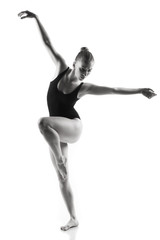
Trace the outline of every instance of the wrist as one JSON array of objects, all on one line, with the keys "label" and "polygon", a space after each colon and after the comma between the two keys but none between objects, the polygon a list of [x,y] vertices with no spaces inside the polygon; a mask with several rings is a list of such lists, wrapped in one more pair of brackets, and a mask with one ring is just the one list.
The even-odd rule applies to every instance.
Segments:
[{"label": "wrist", "polygon": [[141,93],[142,95],[142,93],[144,89],[145,88],[140,88],[138,91],[138,93]]},{"label": "wrist", "polygon": [[35,14],[34,13],[34,17],[37,21],[38,20],[38,16]]}]

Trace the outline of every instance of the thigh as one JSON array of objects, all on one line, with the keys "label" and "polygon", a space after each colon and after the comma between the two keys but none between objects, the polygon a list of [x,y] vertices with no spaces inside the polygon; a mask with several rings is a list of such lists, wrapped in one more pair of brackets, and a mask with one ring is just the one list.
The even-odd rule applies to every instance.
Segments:
[{"label": "thigh", "polygon": [[76,142],[79,138],[81,134],[82,130],[82,125],[81,120],[77,118],[73,119],[69,119],[64,117],[47,117],[43,118],[43,120],[47,126],[48,126],[52,129],[53,129],[58,133],[60,138],[60,142],[65,143],[72,143]]}]

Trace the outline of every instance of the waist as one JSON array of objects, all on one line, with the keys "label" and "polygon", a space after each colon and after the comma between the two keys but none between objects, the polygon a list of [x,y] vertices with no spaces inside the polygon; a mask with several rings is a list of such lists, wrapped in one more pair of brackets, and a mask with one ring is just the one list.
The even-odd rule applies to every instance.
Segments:
[{"label": "waist", "polygon": [[62,109],[50,108],[48,106],[48,109],[51,117],[52,116],[57,116],[64,117],[68,118],[73,119],[75,118],[80,119],[80,117],[76,110],[74,108],[70,109],[64,109],[66,110]]}]

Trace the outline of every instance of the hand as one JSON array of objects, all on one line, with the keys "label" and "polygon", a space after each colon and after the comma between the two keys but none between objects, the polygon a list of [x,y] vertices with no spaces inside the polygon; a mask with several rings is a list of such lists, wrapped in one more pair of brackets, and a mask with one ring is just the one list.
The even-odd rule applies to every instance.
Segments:
[{"label": "hand", "polygon": [[145,88],[143,89],[142,89],[141,93],[146,97],[150,99],[153,97],[157,95],[158,94],[155,94],[153,90],[149,88]]},{"label": "hand", "polygon": [[23,11],[18,14],[18,15],[21,19],[29,17],[30,18],[35,18],[36,16],[37,15],[27,10],[25,11]]}]

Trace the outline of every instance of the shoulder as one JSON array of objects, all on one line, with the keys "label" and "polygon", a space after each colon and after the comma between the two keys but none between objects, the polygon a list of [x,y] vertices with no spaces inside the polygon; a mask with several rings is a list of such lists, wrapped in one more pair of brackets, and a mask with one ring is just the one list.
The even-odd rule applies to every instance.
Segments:
[{"label": "shoulder", "polygon": [[67,64],[64,62],[59,62],[56,66],[54,77],[55,78],[63,72],[69,68]]},{"label": "shoulder", "polygon": [[78,93],[78,98],[80,98],[87,94],[89,94],[90,90],[93,85],[94,84],[84,82],[83,83]]}]

